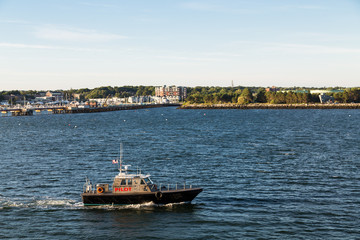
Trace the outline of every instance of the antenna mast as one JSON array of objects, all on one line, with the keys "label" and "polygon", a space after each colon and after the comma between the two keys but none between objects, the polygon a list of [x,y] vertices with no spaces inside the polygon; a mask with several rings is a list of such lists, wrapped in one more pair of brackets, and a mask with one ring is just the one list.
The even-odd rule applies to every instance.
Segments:
[{"label": "antenna mast", "polygon": [[119,167],[120,175],[122,172],[122,164],[123,150],[123,146],[121,142],[120,144],[120,156],[119,163]]}]

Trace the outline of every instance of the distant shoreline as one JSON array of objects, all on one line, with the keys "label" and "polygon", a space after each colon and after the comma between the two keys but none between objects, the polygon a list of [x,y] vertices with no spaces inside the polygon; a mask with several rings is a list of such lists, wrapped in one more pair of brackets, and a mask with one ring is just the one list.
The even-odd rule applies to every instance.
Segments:
[{"label": "distant shoreline", "polygon": [[251,104],[242,105],[238,104],[184,104],[179,107],[179,109],[245,109],[243,110],[250,109],[360,109],[360,103],[351,103],[343,104],[345,103],[337,104],[277,104],[257,103],[253,103]]},{"label": "distant shoreline", "polygon": [[111,111],[130,110],[134,110],[151,108],[168,107],[172,107],[180,106],[180,104],[127,104],[123,105],[119,105],[103,107],[93,107],[81,108],[74,106],[50,106],[39,108],[41,107],[33,108],[0,108],[0,117],[21,116],[28,116],[48,114],[67,114],[86,113],[90,113],[107,112]]}]

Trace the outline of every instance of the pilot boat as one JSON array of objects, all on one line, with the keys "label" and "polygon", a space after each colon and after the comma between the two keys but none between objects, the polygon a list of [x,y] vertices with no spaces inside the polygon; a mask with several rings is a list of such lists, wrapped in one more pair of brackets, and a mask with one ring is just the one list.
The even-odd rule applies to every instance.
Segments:
[{"label": "pilot boat", "polygon": [[84,184],[83,193],[81,194],[82,200],[85,206],[94,205],[112,205],[135,204],[139,204],[151,202],[158,204],[178,203],[185,202],[190,202],[204,189],[200,188],[194,188],[190,185],[183,184],[178,186],[177,184],[170,187],[170,185],[161,185],[159,186],[153,183],[149,175],[141,174],[141,171],[134,174],[128,173],[128,168],[131,165],[126,165],[122,166],[122,161],[120,157],[119,173],[115,176],[111,187],[107,184],[101,183],[92,185],[90,180],[86,178],[86,183]]}]

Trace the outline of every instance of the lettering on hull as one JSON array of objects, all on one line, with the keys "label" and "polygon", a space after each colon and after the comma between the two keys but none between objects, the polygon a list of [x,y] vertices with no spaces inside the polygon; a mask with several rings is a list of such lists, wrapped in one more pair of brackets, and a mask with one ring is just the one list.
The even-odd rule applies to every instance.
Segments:
[{"label": "lettering on hull", "polygon": [[126,187],[124,188],[115,188],[115,192],[127,192],[131,191],[132,188],[130,187]]}]

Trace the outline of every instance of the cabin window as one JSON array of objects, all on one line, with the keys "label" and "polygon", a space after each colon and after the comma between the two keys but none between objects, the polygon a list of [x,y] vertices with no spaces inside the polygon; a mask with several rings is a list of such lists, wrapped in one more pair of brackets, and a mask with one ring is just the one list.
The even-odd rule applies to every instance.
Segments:
[{"label": "cabin window", "polygon": [[144,185],[145,183],[144,179],[141,179],[141,184]]},{"label": "cabin window", "polygon": [[128,185],[132,185],[132,179],[128,179],[128,183],[127,181]]},{"label": "cabin window", "polygon": [[146,184],[152,184],[151,180],[148,178],[143,179],[145,180]]},{"label": "cabin window", "polygon": [[126,180],[124,178],[121,182],[121,185],[126,185]]}]

